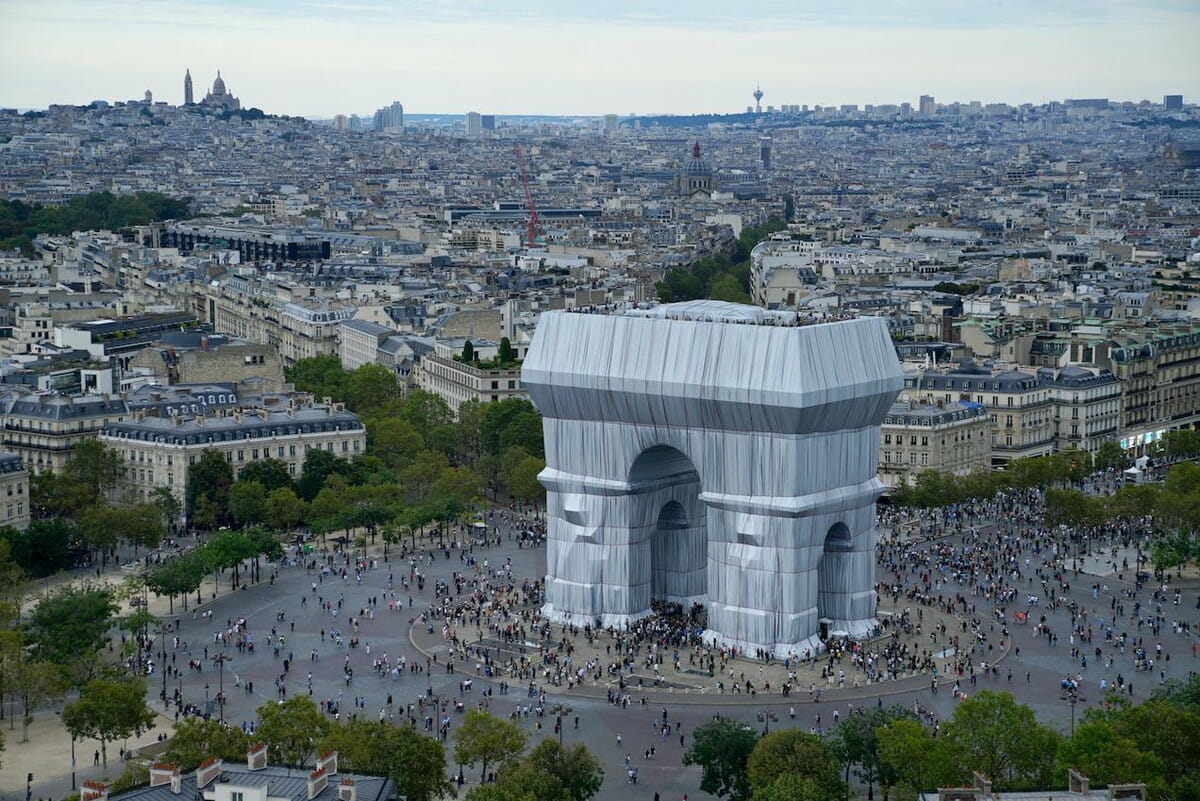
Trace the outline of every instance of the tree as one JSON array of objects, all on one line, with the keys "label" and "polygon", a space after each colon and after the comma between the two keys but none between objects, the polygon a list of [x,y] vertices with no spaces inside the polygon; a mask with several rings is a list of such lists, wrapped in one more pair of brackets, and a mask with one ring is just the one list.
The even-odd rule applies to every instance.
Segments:
[{"label": "tree", "polygon": [[156,548],[160,544],[165,532],[160,509],[152,503],[120,507],[120,531],[124,534],[124,540],[135,547],[135,556],[139,547],[150,549]]},{"label": "tree", "polygon": [[486,777],[489,765],[503,764],[517,757],[524,750],[526,738],[524,731],[512,723],[497,718],[482,710],[470,708],[465,714],[463,722],[454,733],[454,759],[461,765],[474,766],[477,762],[482,764],[481,779]]},{"label": "tree", "polygon": [[[188,466],[188,476],[186,506],[190,517],[195,521],[199,497],[206,497],[215,509],[217,520],[222,519],[226,513],[230,488],[234,482],[232,467],[223,454],[218,450],[210,448],[204,450],[195,463]],[[210,510],[205,509],[204,514],[209,514]]]},{"label": "tree", "polygon": [[168,596],[172,614],[174,598],[178,594],[184,597],[185,607],[187,594],[198,590],[209,568],[204,562],[205,555],[201,548],[186,554],[169,560],[159,565],[145,577],[147,587],[158,594]]},{"label": "tree", "polygon": [[500,365],[506,365],[514,363],[516,359],[509,337],[502,337],[499,343],[497,356],[497,360]]},{"label": "tree", "polygon": [[1117,471],[1125,469],[1129,463],[1125,452],[1118,442],[1109,440],[1101,443],[1095,454],[1093,463],[1096,470],[1112,470]]},{"label": "tree", "polygon": [[326,450],[314,448],[306,453],[301,476],[296,483],[296,494],[305,501],[311,502],[325,485],[328,478],[334,474],[346,471],[349,467],[348,463]]},{"label": "tree", "polygon": [[984,773],[998,786],[1030,784],[1043,787],[1049,783],[1059,737],[1055,732],[1037,723],[1032,709],[1016,702],[1011,694],[984,690],[957,705],[953,716],[941,726],[941,738],[960,765],[969,766]]},{"label": "tree", "polygon": [[352,719],[343,723],[333,725],[321,746],[321,750],[335,749],[339,755],[339,765],[341,769],[370,774],[389,776],[395,783],[398,795],[413,801],[429,801],[453,794],[453,787],[447,779],[444,747],[438,740],[419,734],[408,727],[397,727],[387,723]]},{"label": "tree", "polygon": [[[544,451],[542,444],[542,426],[540,416],[528,400],[521,398],[511,398],[485,405],[479,423],[480,444],[484,452],[499,456],[509,447],[520,446],[533,455],[542,455]],[[510,426],[515,428],[511,433],[507,433]]]},{"label": "tree", "polygon": [[256,480],[239,480],[232,485],[229,491],[229,513],[231,518],[242,526],[252,525],[264,521],[267,496],[264,486]]},{"label": "tree", "polygon": [[[35,519],[23,532],[11,527],[0,528],[0,541],[6,545],[11,558],[11,562],[17,569],[33,578],[42,578],[72,567],[70,544],[76,533],[75,529],[66,519]],[[16,589],[16,584],[5,585],[5,589]]]},{"label": "tree", "polygon": [[153,726],[154,714],[147,706],[145,699],[146,688],[143,680],[131,679],[98,679],[87,682],[81,690],[77,701],[67,704],[62,711],[63,724],[74,737],[100,740],[103,765],[107,769],[107,754],[106,747],[108,742],[142,734]]},{"label": "tree", "polygon": [[914,798],[918,793],[936,790],[938,786],[950,786],[963,780],[966,769],[956,763],[954,757],[945,746],[944,740],[933,738],[928,730],[919,722],[909,719],[904,719],[882,726],[877,733],[881,765],[896,777],[896,785],[905,789],[904,798]]},{"label": "tree", "polygon": [[906,707],[896,705],[889,708],[871,708],[846,717],[835,727],[829,744],[833,754],[842,761],[846,769],[845,779],[848,783],[850,769],[853,765],[855,774],[868,785],[868,798],[873,798],[873,787],[877,782],[887,789],[897,781],[894,772],[884,767],[880,759],[878,731],[896,720],[914,718],[913,713]]},{"label": "tree", "polygon": [[381,459],[389,467],[400,469],[411,463],[426,445],[421,434],[406,420],[393,417],[376,417],[366,420],[368,451]]},{"label": "tree", "polygon": [[754,787],[752,801],[842,801],[845,792],[838,791],[833,794],[817,780],[794,773],[784,773],[775,778],[767,785]]},{"label": "tree", "polygon": [[[1132,741],[1139,751],[1154,756],[1161,768],[1164,793],[1154,793],[1164,798],[1195,798],[1200,788],[1200,712],[1186,706],[1180,706],[1160,700],[1152,699],[1119,711],[1113,718],[1113,728],[1119,737]],[[1148,768],[1154,764],[1147,761],[1142,764]]]},{"label": "tree", "polygon": [[310,699],[303,696],[293,696],[282,703],[268,702],[257,709],[260,724],[256,732],[257,737],[268,746],[271,761],[291,767],[301,767],[311,759],[318,745],[328,734],[330,725]]},{"label": "tree", "polygon": [[105,503],[97,503],[84,510],[79,514],[78,532],[93,554],[97,550],[105,552],[105,561],[107,561],[107,553],[116,547],[121,529],[121,510]]},{"label": "tree", "polygon": [[151,492],[151,503],[157,508],[165,527],[172,530],[178,522],[182,508],[182,504],[169,487],[158,487]]},{"label": "tree", "polygon": [[336,400],[344,398],[344,389],[348,374],[342,367],[339,357],[333,355],[323,355],[299,360],[285,371],[285,376],[298,390],[311,393],[316,398],[330,397]]},{"label": "tree", "polygon": [[395,373],[382,365],[374,364],[365,364],[351,372],[346,383],[345,397],[347,405],[357,413],[365,417],[369,416],[399,398],[403,392]]},{"label": "tree", "polygon": [[28,727],[32,720],[32,713],[46,701],[61,697],[66,688],[55,665],[31,658],[23,652],[13,665],[14,669],[8,686],[10,694],[20,700],[22,709],[22,742],[29,742]]},{"label": "tree", "polygon": [[537,745],[523,760],[525,764],[541,772],[556,777],[565,789],[571,801],[586,801],[598,792],[603,782],[603,770],[599,761],[583,744],[578,743],[565,747],[550,739],[546,739]]},{"label": "tree", "polygon": [[208,757],[216,757],[230,761],[243,761],[251,744],[250,737],[239,728],[214,720],[206,720],[195,717],[185,717],[176,724],[167,748],[163,755],[163,760],[175,764],[184,772],[193,770]]},{"label": "tree", "polygon": [[750,796],[750,782],[748,772],[748,760],[758,741],[758,734],[750,726],[721,718],[698,726],[694,733],[691,747],[683,756],[683,765],[701,765],[702,772],[700,788],[705,792],[720,796],[729,796],[732,801],[744,801]]},{"label": "tree", "polygon": [[468,339],[464,343],[461,355],[461,361],[464,363],[470,363],[474,362],[475,358],[474,348],[472,342]]},{"label": "tree", "polygon": [[418,431],[426,435],[437,427],[453,423],[453,416],[445,400],[436,394],[423,390],[416,390],[404,396],[396,405],[395,416],[407,421]]},{"label": "tree", "polygon": [[1071,526],[1081,526],[1100,521],[1101,514],[1101,501],[1079,491],[1071,489],[1067,490],[1050,487],[1044,493],[1044,519],[1048,526],[1063,524]]},{"label": "tree", "polygon": [[837,778],[837,766],[830,748],[817,736],[796,728],[779,730],[766,735],[755,744],[747,760],[747,776],[751,788],[756,792],[773,784],[779,776],[790,774],[814,783],[813,787],[823,798],[840,799],[844,794],[844,788]]},{"label": "tree", "polygon": [[280,487],[271,491],[267,497],[264,506],[264,519],[268,527],[277,531],[289,531],[296,528],[303,522],[306,511],[306,506],[290,487]]},{"label": "tree", "polygon": [[29,637],[36,657],[62,666],[89,665],[106,641],[106,635],[117,609],[109,589],[96,586],[75,587],[67,585],[42,598],[32,612],[28,626]]},{"label": "tree", "polygon": [[278,488],[291,487],[293,483],[286,464],[280,460],[272,458],[251,462],[241,469],[237,474],[238,481],[256,481],[269,493]]},{"label": "tree", "polygon": [[514,466],[506,481],[509,492],[513,497],[520,500],[532,502],[541,500],[545,498],[545,488],[537,478],[546,466],[544,459],[537,457],[530,456],[523,459]]},{"label": "tree", "polygon": [[1119,735],[1112,723],[1106,720],[1083,721],[1076,729],[1074,735],[1061,744],[1056,755],[1056,781],[1065,783],[1068,768],[1076,768],[1098,786],[1119,782],[1143,782],[1152,785],[1163,778],[1163,765],[1155,755],[1141,751],[1133,740]]},{"label": "tree", "polygon": [[94,500],[103,496],[116,489],[125,480],[125,465],[119,451],[108,447],[97,440],[90,439],[77,443],[64,466],[63,474],[67,479],[79,482],[87,487]]}]

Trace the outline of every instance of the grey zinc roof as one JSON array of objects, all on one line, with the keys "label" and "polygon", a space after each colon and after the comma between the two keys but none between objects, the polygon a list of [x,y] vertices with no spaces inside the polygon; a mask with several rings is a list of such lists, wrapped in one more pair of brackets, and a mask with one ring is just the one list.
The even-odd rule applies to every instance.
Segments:
[{"label": "grey zinc roof", "polygon": [[[243,765],[225,765],[219,778],[202,789],[196,787],[195,772],[181,776],[180,793],[173,793],[169,783],[154,787],[144,786],[111,796],[111,801],[190,801],[218,783],[247,787],[268,786],[268,795],[273,798],[285,798],[291,801],[307,801],[307,769],[290,770],[279,767],[270,767],[257,771],[250,771]],[[355,780],[357,801],[387,801],[396,797],[395,787],[389,779],[382,777],[342,773],[329,776],[327,787],[316,795],[313,801],[336,801],[339,783],[344,777]]]},{"label": "grey zinc roof", "polygon": [[0,397],[0,409],[10,415],[51,420],[77,419],[127,413],[129,408],[123,399],[98,396],[68,397],[56,395],[37,395],[11,393]]},{"label": "grey zinc roof", "polygon": [[9,473],[18,472],[24,469],[24,466],[21,457],[16,453],[5,451],[0,451],[0,473]]},{"label": "grey zinc roof", "polygon": [[364,320],[352,319],[342,321],[341,326],[369,335],[376,336],[394,333],[393,330],[384,326]]},{"label": "grey zinc roof", "polygon": [[218,417],[204,418],[202,424],[198,418],[172,418],[148,417],[144,420],[109,424],[104,430],[105,435],[134,440],[156,441],[180,445],[188,445],[229,441],[258,439],[280,435],[311,433],[339,430],[361,430],[362,424],[357,416],[347,411],[334,411],[327,413],[323,407],[296,409],[292,417],[284,410],[246,414],[239,417]]}]

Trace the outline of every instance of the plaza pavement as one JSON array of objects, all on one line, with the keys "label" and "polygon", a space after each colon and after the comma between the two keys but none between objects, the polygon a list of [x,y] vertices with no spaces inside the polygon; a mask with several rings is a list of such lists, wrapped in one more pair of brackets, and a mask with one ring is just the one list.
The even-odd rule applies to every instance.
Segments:
[{"label": "plaza pavement", "polygon": [[[282,672],[282,657],[295,654],[285,681],[288,696],[308,693],[306,675],[311,669],[313,701],[340,700],[343,715],[353,712],[353,697],[366,698],[359,716],[375,720],[389,692],[398,706],[415,702],[431,688],[440,697],[458,697],[462,670],[449,674],[438,664],[427,674],[403,673],[399,680],[375,676],[370,662],[384,653],[422,663],[440,647],[440,623],[431,639],[418,627],[410,638],[409,621],[433,601],[434,581],[468,569],[452,551],[449,559],[438,549],[433,564],[421,568],[428,577],[423,592],[412,588],[414,604],[410,612],[399,582],[409,563],[371,548],[376,567],[364,573],[361,582],[352,575],[321,580],[301,566],[281,565],[273,586],[264,568],[262,581],[234,592],[225,591],[199,609],[176,615],[180,648],[167,650],[183,676],[167,681],[168,694],[179,687],[186,702],[202,706],[216,698],[222,674],[211,659],[220,649],[232,657],[224,667],[225,719],[236,725],[254,721],[256,707],[277,698],[273,682]],[[774,687],[771,694],[662,693],[628,688],[635,702],[625,709],[608,703],[603,687],[574,693],[548,687],[549,703],[570,706],[562,736],[565,743],[583,742],[602,760],[606,778],[598,799],[663,798],[707,799],[699,790],[699,768],[683,768],[680,759],[694,729],[717,713],[755,725],[813,727],[819,714],[825,727],[832,723],[835,708],[844,717],[853,706],[919,703],[943,719],[951,714],[954,701],[947,685],[934,695],[925,678],[822,691],[820,703],[810,703],[802,671],[797,692],[785,700]],[[1008,690],[1035,709],[1040,720],[1067,731],[1072,709],[1059,695],[1059,679],[1081,671],[1068,646],[1069,613],[1062,608],[1044,612],[1060,638],[1057,647],[1029,634],[1032,627],[1014,627],[1015,645],[1021,648],[1020,658],[1010,655],[1001,662],[999,678],[980,677],[976,686],[962,685],[969,695],[981,689]],[[10,732],[0,777],[0,799],[22,799],[26,771],[36,774],[31,797],[59,799],[70,792],[70,739],[53,712],[40,712],[32,726],[30,744],[18,744],[20,731]],[[496,564],[511,556],[515,578],[544,576],[545,549],[517,549],[511,539],[512,525],[502,525],[502,546],[475,549],[475,557]],[[1157,682],[1157,674],[1134,673],[1130,661],[1108,668],[1089,662],[1078,714],[1099,700],[1098,681],[1103,676],[1111,682],[1119,671],[1134,683],[1134,699],[1143,699]],[[1189,650],[1196,637],[1164,631],[1160,640],[1173,659],[1161,663],[1169,677],[1184,676],[1199,665]],[[258,646],[252,654],[214,646],[213,633],[244,616]],[[374,619],[361,618],[358,648],[338,648],[329,642],[330,628],[341,628],[346,641],[350,636],[348,617],[355,617],[371,596],[380,599]],[[1092,599],[1089,579],[1073,578],[1070,597],[1104,618],[1108,610],[1107,595]],[[153,743],[174,716],[159,700],[163,680],[157,671],[150,678],[149,697],[164,726],[140,739],[138,745]],[[506,717],[518,703],[527,703],[522,683],[514,682],[513,693],[489,698],[491,712]],[[101,776],[90,760],[96,743],[78,744],[78,781]],[[553,736],[553,717],[519,719],[532,738]],[[1195,622],[1195,585],[1185,591],[1183,605],[1167,612]],[[389,613],[384,594],[390,572],[406,609]],[[664,706],[685,737],[656,735]],[[265,643],[272,626],[287,639],[279,659]],[[640,770],[638,787],[629,786],[625,778],[625,755]],[[317,596],[343,605],[336,618],[319,610]],[[477,678],[465,706],[479,703],[488,682]],[[116,743],[110,749],[110,777],[121,772]],[[151,612],[166,616],[166,599],[151,601]],[[342,669],[348,656],[355,673],[347,686]],[[1108,575],[1103,580],[1112,593],[1125,584]],[[203,662],[200,673],[186,669],[190,658]],[[478,780],[478,770],[466,770],[467,785]],[[758,670],[758,662],[746,661],[747,675]],[[651,744],[657,753],[650,761],[643,756]],[[311,649],[318,648],[319,662],[310,661]],[[451,712],[451,732],[461,716]],[[448,748],[448,766],[457,771]]]}]

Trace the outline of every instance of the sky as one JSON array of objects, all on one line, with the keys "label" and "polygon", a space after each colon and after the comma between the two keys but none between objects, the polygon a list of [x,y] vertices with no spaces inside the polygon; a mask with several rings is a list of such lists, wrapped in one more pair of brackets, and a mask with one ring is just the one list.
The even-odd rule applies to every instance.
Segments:
[{"label": "sky", "polygon": [[156,100],[181,103],[184,70],[190,68],[199,100],[219,71],[241,103],[272,113],[326,118],[338,113],[365,115],[398,99],[407,112],[583,115],[743,112],[760,84],[765,105],[915,104],[922,93],[940,101],[1034,102],[1080,97],[1160,101],[1163,94],[1184,94],[1188,103],[1200,100],[1200,0],[668,0],[0,0],[0,107],[43,108],[50,104],[135,99],[150,88]]}]

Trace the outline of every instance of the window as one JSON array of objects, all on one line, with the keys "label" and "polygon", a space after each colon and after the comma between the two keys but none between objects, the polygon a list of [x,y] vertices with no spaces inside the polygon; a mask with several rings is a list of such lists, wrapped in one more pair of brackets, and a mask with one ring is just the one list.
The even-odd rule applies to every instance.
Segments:
[{"label": "window", "polygon": [[917,454],[914,452],[910,452],[909,457],[909,463],[914,466],[917,462]]},{"label": "window", "polygon": [[887,450],[882,453],[884,463],[890,463],[891,459],[890,456],[892,455]]},{"label": "window", "polygon": [[884,434],[884,444],[889,444],[889,446],[892,442],[892,435],[888,434]]},{"label": "window", "polygon": [[921,439],[921,444],[924,448],[928,446],[928,437],[926,436],[922,436]]},{"label": "window", "polygon": [[244,793],[239,791],[230,791],[230,801],[244,801]]},{"label": "window", "polygon": [[924,467],[929,464],[929,457],[928,453],[921,453],[921,463]]},{"label": "window", "polygon": [[[296,447],[293,443],[293,445],[289,445],[289,456],[296,456]],[[280,448],[280,454],[282,457],[282,448]]]},{"label": "window", "polygon": [[295,463],[288,463],[288,471],[290,475],[295,475],[297,467]]}]

